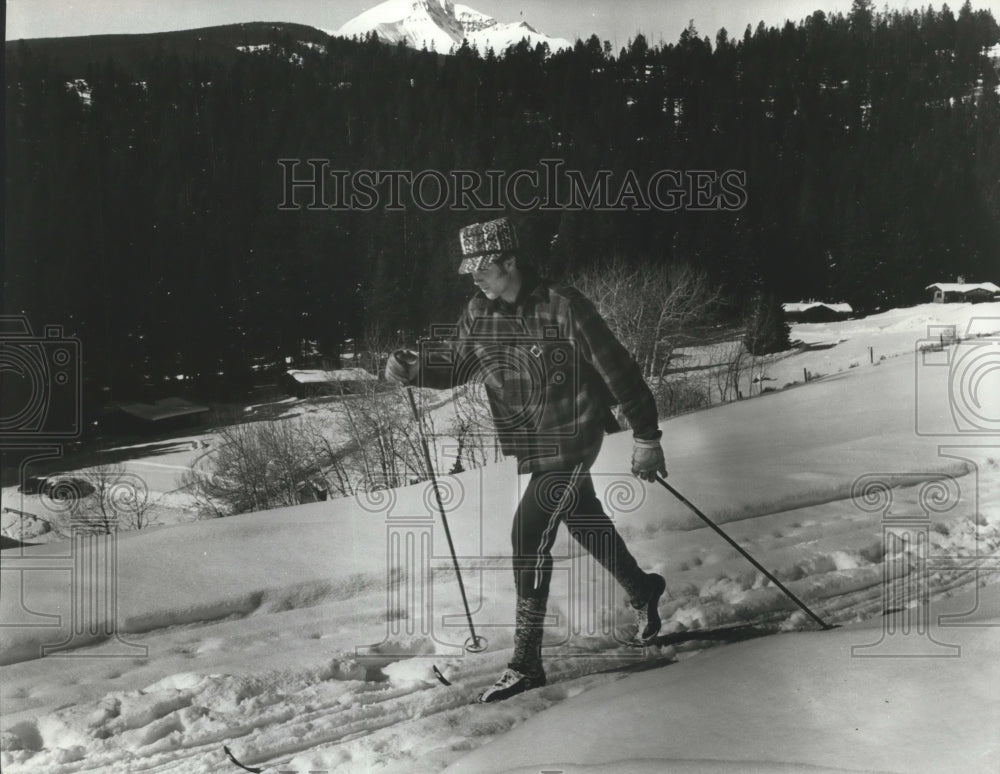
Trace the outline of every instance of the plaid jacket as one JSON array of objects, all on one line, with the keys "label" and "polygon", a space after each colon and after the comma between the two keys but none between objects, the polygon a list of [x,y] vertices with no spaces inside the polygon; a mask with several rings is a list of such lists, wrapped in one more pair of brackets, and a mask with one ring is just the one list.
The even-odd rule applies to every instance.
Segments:
[{"label": "plaid jacket", "polygon": [[452,326],[446,341],[430,341],[422,343],[418,384],[439,389],[460,385],[476,377],[483,381],[503,453],[517,457],[521,473],[571,469],[578,463],[588,468],[597,457],[605,431],[614,426],[610,406],[620,404],[636,438],[659,439],[655,401],[633,358],[612,334],[592,303],[572,287],[553,287],[539,281],[526,282],[514,304],[488,300],[481,292],[471,299],[456,328]]}]

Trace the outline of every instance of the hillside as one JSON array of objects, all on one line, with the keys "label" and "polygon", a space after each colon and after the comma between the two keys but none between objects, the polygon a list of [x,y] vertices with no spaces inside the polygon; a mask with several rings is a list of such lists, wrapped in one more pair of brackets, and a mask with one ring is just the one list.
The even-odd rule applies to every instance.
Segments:
[{"label": "hillside", "polygon": [[[991,282],[1000,243],[1000,108],[995,51],[1000,29],[990,13],[971,10],[879,11],[864,19],[858,14],[815,13],[798,23],[708,39],[691,26],[675,41],[653,43],[638,35],[619,49],[594,37],[548,56],[526,46],[501,57],[423,54],[408,47],[333,38],[309,27],[263,23],[152,35],[12,41],[6,48],[7,161],[5,306],[87,342],[83,377],[90,407],[107,392],[128,401],[183,374],[200,391],[231,398],[248,394],[258,370],[296,357],[307,341],[332,359],[374,324],[412,340],[436,323],[451,323],[470,289],[448,252],[460,227],[521,201],[539,221],[527,251],[556,277],[573,277],[616,256],[633,267],[645,260],[704,272],[736,318],[755,288],[786,298],[838,298],[861,311],[920,303],[928,284],[964,277]],[[317,193],[309,163],[327,184]]]},{"label": "hillside", "polygon": [[96,35],[74,37],[36,38],[25,41],[7,41],[5,51],[8,61],[25,47],[35,56],[49,60],[55,66],[82,77],[90,64],[100,66],[110,61],[120,67],[137,75],[145,75],[151,59],[158,56],[175,57],[182,62],[209,59],[232,63],[250,47],[266,45],[286,37],[298,42],[323,46],[330,40],[328,33],[306,25],[283,22],[254,22],[157,33]]},{"label": "hillside", "polygon": [[[621,599],[602,595],[606,576],[579,559],[561,534],[545,645],[551,686],[497,706],[479,707],[469,702],[510,657],[512,593],[507,562],[509,519],[521,483],[508,463],[444,478],[446,501],[478,628],[491,642],[484,655],[461,653],[468,634],[439,525],[425,484],[363,497],[127,534],[118,541],[117,638],[77,632],[64,572],[73,565],[68,544],[2,552],[5,571],[24,568],[22,594],[9,585],[0,599],[2,641],[3,767],[8,772],[217,772],[225,768],[224,743],[246,764],[283,763],[277,770],[349,772],[527,771],[550,765],[570,772],[615,763],[616,770],[713,772],[819,770],[940,771],[944,761],[960,761],[961,771],[986,772],[997,754],[998,686],[996,564],[1000,547],[1000,475],[991,435],[968,436],[919,423],[951,404],[948,379],[923,380],[919,356],[913,352],[768,396],[677,417],[663,424],[671,481],[839,631],[822,633],[735,552],[660,489],[621,474],[631,446],[627,434],[610,436],[594,470],[599,492],[643,566],[665,574],[670,598],[661,605],[670,637],[641,655],[622,646],[630,621]],[[927,621],[930,634],[895,642],[951,658],[918,660],[857,657],[886,639],[885,620],[908,626]],[[883,542],[895,518],[926,535],[926,550]],[[394,552],[394,536],[429,536],[429,565]],[[40,646],[65,642],[77,658],[38,657]],[[454,685],[442,687],[430,672],[434,663]],[[714,642],[775,635],[707,650]]]},{"label": "hillside", "polygon": [[[749,370],[744,374],[742,388],[745,396],[757,395],[763,390],[801,387],[806,372],[814,380],[898,358],[911,355],[935,332],[950,330],[963,339],[991,332],[1000,313],[1000,304],[927,304],[890,310],[858,319],[827,323],[796,323],[792,328],[793,349],[765,357],[753,373],[759,373],[764,380],[751,384]],[[149,519],[154,526],[193,520],[195,500],[184,488],[183,475],[191,469],[203,469],[220,445],[219,429],[210,427],[187,435],[155,441],[123,441],[97,452],[63,457],[32,465],[28,473],[76,475],[81,468],[100,463],[123,462],[127,473],[143,481],[154,504]],[[43,496],[17,491],[17,469],[6,469],[6,485],[0,492],[0,536],[32,543],[57,542],[69,537],[69,520]],[[323,425],[336,426],[344,420],[342,402],[284,397],[275,401],[244,406],[242,413],[247,421],[264,417],[315,420]],[[679,371],[698,376],[730,352],[733,341],[716,346],[679,349],[673,359]],[[434,425],[442,432],[450,428],[456,416],[446,394],[432,402],[441,404],[432,412]],[[449,455],[439,461],[440,469],[450,469],[454,459]],[[338,437],[331,440],[338,448],[345,440]]]}]

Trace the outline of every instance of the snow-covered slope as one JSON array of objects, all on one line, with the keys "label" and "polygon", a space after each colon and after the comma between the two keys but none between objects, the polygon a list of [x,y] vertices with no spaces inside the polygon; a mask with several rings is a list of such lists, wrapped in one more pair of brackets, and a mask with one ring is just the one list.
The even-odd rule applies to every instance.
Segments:
[{"label": "snow-covered slope", "polygon": [[[805,371],[812,378],[835,375],[848,370],[904,356],[911,356],[917,349],[939,341],[943,336],[946,340],[963,339],[970,340],[1000,332],[1000,302],[984,303],[928,303],[902,308],[895,308],[856,319],[822,323],[792,323],[790,337],[795,346],[787,351],[764,357],[760,364],[767,385],[776,388],[803,381]],[[732,353],[733,342],[678,350],[672,362],[678,370],[696,371],[725,361]],[[938,371],[932,368],[923,372],[929,375],[942,375],[948,372],[947,368]],[[751,390],[744,383],[744,395],[759,391],[759,387]]]},{"label": "snow-covered slope", "polygon": [[363,36],[374,31],[383,41],[394,43],[402,41],[414,48],[426,47],[446,54],[456,43],[460,45],[464,32],[454,13],[453,4],[436,0],[388,0],[382,3],[365,11],[347,22],[332,34],[344,37]]},{"label": "snow-covered slope", "polygon": [[[100,560],[66,543],[3,551],[0,602],[0,762],[5,772],[212,773],[236,770],[221,751],[225,743],[245,763],[268,771],[397,772],[657,771],[704,772],[808,771],[993,772],[1000,752],[1000,634],[1000,437],[918,424],[951,420],[951,370],[914,352],[925,322],[916,316],[906,355],[846,370],[802,387],[675,418],[662,424],[671,481],[825,619],[843,628],[824,633],[721,539],[657,486],[641,485],[624,473],[632,446],[627,433],[610,436],[593,471],[599,493],[643,566],[665,574],[669,595],[661,607],[671,638],[644,653],[624,647],[631,615],[608,581],[560,534],[545,651],[550,686],[494,706],[471,703],[510,658],[513,593],[508,562],[510,516],[523,482],[508,463],[441,479],[477,628],[491,643],[481,656],[462,653],[467,629],[442,529],[427,484],[345,500],[123,534],[117,540],[115,605],[88,606],[87,600],[107,600]],[[886,543],[885,535],[906,524],[922,536],[907,545]],[[988,383],[1000,371],[986,349],[979,375]],[[707,644],[776,632],[783,634],[706,650]],[[445,688],[431,674],[434,663],[454,685]],[[1000,317],[994,304],[965,313]],[[983,415],[998,416],[997,407],[983,402]],[[44,645],[62,652],[38,658]],[[902,314],[885,325],[905,328]]]},{"label": "snow-covered slope", "polygon": [[540,714],[447,768],[448,774],[537,774],[540,770],[576,774],[604,771],[626,774],[810,774],[842,772],[990,772],[1000,760],[1000,700],[1000,635],[1000,586],[939,601],[932,606],[932,616],[958,615],[967,624],[936,631],[942,642],[938,658],[864,657],[864,647],[886,640],[882,619],[829,632],[800,633],[736,644],[687,661],[595,687]]},{"label": "snow-covered slope", "polygon": [[490,48],[499,53],[526,38],[532,46],[545,41],[553,51],[570,47],[570,43],[562,38],[553,38],[538,32],[525,22],[503,23],[472,8],[445,0],[387,0],[350,20],[332,34],[344,37],[363,36],[373,31],[384,41],[394,43],[402,41],[414,48],[426,47],[444,53],[461,46],[463,38],[483,52]]}]

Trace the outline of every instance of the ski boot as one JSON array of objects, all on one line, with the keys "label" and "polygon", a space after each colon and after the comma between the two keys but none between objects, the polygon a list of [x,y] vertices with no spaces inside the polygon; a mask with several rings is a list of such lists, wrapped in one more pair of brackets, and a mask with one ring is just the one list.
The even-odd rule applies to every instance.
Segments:
[{"label": "ski boot", "polygon": [[651,574],[649,578],[651,587],[649,596],[644,604],[634,608],[636,618],[637,628],[635,641],[637,645],[646,645],[657,637],[662,627],[662,623],[658,610],[659,601],[666,589],[665,579],[658,574]]},{"label": "ski boot", "polygon": [[478,699],[479,703],[489,703],[501,701],[531,689],[546,686],[546,678],[544,672],[537,675],[527,675],[507,667],[496,682],[480,694]]}]

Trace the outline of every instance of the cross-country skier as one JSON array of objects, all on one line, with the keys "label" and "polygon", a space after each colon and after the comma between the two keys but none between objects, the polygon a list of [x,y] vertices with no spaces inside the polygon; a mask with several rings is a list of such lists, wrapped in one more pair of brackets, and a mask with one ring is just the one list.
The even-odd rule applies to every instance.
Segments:
[{"label": "cross-country skier", "polygon": [[513,562],[517,595],[514,655],[498,681],[479,696],[480,702],[494,702],[546,684],[541,645],[553,561],[551,553],[559,522],[609,571],[625,591],[636,614],[638,642],[650,641],[661,629],[658,604],[666,585],[662,576],[641,570],[597,498],[590,472],[612,418],[611,405],[620,405],[633,431],[632,474],[649,481],[666,472],[655,401],[634,359],[613,335],[591,302],[574,288],[553,286],[540,279],[519,253],[517,232],[508,218],[465,226],[459,233],[461,256],[458,273],[470,274],[478,290],[459,321],[457,339],[441,347],[423,348],[421,354],[399,350],[388,358],[385,377],[399,384],[439,388],[454,387],[479,373],[483,382],[503,452],[518,459],[519,472],[531,475],[514,516],[512,532]]}]

